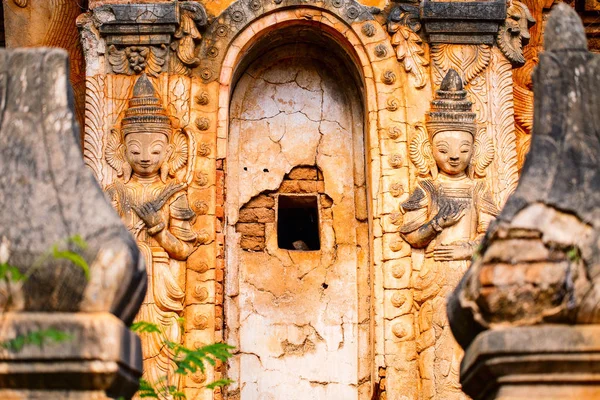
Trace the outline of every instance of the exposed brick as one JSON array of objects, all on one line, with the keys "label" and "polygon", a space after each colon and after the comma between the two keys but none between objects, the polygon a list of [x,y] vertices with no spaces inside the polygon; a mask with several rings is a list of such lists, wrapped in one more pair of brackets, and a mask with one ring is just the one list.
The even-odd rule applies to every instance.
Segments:
[{"label": "exposed brick", "polygon": [[265,237],[265,225],[260,223],[237,223],[236,226],[236,230],[243,235],[253,236],[260,237]]},{"label": "exposed brick", "polygon": [[319,170],[315,167],[296,167],[288,174],[287,179],[292,180],[317,180],[318,176],[317,171]]},{"label": "exposed brick", "polygon": [[320,202],[322,207],[327,208],[331,207],[333,204],[333,200],[327,195],[321,195],[320,198]]},{"label": "exposed brick", "polygon": [[265,238],[263,237],[246,236],[242,236],[240,243],[240,247],[245,250],[260,251],[264,250],[265,246]]},{"label": "exposed brick", "polygon": [[247,203],[243,206],[246,208],[271,208],[275,206],[275,200],[273,197],[263,194],[262,194],[253,198]]},{"label": "exposed brick", "polygon": [[282,193],[300,193],[299,181],[294,180],[290,180],[288,181],[283,181],[281,185],[280,184],[279,192]]},{"label": "exposed brick", "polygon": [[258,222],[262,223],[273,222],[275,221],[275,210],[266,208],[244,208],[240,210],[239,215],[238,221],[243,223]]}]

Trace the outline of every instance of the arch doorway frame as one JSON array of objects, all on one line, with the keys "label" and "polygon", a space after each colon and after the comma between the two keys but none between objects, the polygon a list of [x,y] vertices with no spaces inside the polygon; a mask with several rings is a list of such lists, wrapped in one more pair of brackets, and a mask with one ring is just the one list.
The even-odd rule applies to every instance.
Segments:
[{"label": "arch doorway frame", "polygon": [[[368,370],[371,378],[365,390],[360,393],[359,398],[370,399],[379,368],[386,367],[386,349],[385,340],[391,328],[384,318],[384,299],[382,262],[385,258],[382,222],[385,210],[382,172],[389,168],[385,164],[392,156],[392,150],[385,126],[391,122],[400,130],[400,141],[406,146],[407,138],[405,97],[402,87],[406,78],[397,61],[387,33],[379,23],[371,19],[348,23],[345,19],[329,10],[311,6],[298,6],[292,9],[280,9],[269,11],[250,22],[227,44],[218,77],[218,105],[216,126],[217,136],[217,159],[226,160],[229,136],[230,103],[239,75],[248,65],[249,50],[269,33],[291,25],[323,30],[336,39],[337,45],[350,56],[354,68],[360,77],[363,91],[364,121],[364,138],[369,236],[369,274],[371,279],[359,286],[359,294],[368,291],[370,328],[367,334],[359,335],[359,349],[368,348],[369,357],[357,360],[359,371]],[[224,322],[226,327],[236,326],[237,314],[228,308],[228,299],[236,295],[238,281],[237,270],[230,270],[227,255],[225,261],[224,311],[225,315]],[[239,374],[239,366],[232,362],[228,371],[229,377],[235,381]],[[389,50],[386,56],[377,55],[376,47],[383,45]],[[239,345],[238,339],[227,336],[226,340],[235,347]],[[409,185],[407,174],[405,188]],[[229,243],[225,236],[225,247]]]}]

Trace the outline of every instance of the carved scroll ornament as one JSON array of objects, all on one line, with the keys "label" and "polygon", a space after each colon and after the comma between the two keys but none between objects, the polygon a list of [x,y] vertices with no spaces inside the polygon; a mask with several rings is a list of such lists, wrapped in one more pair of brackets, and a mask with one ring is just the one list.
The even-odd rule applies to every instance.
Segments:
[{"label": "carved scroll ornament", "polygon": [[523,47],[529,42],[530,36],[529,30],[536,22],[526,5],[516,0],[510,0],[507,11],[507,18],[504,23],[500,27],[498,32],[497,41],[498,46],[502,52],[511,62],[515,66],[523,65],[526,62],[523,51]]}]

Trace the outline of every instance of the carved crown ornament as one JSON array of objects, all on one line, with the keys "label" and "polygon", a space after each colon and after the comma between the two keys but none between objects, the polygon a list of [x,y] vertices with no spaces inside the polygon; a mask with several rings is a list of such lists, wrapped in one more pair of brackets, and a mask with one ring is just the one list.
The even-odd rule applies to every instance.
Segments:
[{"label": "carved crown ornament", "polygon": [[414,134],[409,146],[409,157],[417,169],[417,174],[422,177],[430,176],[435,180],[438,172],[431,145],[432,138],[439,132],[446,131],[464,131],[469,133],[474,137],[473,154],[467,173],[471,178],[483,178],[486,174],[486,168],[492,163],[494,156],[494,148],[493,143],[485,128],[476,126],[476,115],[472,110],[473,103],[467,98],[467,93],[464,89],[462,80],[459,75],[454,69],[450,69],[441,84],[431,105],[431,110],[427,113],[425,125],[421,124],[416,124]]},{"label": "carved crown ornament", "polygon": [[138,132],[144,134],[160,133],[166,135],[169,148],[169,156],[160,168],[159,175],[162,182],[166,184],[168,177],[176,177],[179,171],[186,176],[178,181],[188,181],[190,171],[183,167],[193,164],[192,155],[190,149],[193,145],[191,136],[186,129],[174,129],[167,114],[155,92],[154,87],[144,72],[137,81],[134,87],[133,96],[130,100],[130,106],[126,111],[125,116],[122,120],[120,129],[116,127],[112,128],[106,145],[105,158],[108,164],[116,171],[117,175],[126,183],[132,178],[132,168],[125,156],[125,138],[128,134]]},{"label": "carved crown ornament", "polygon": [[207,16],[202,4],[190,1],[149,4],[118,4],[106,5],[95,8],[92,13],[92,20],[100,35],[105,39],[107,60],[115,74],[136,75],[144,72],[151,76],[156,76],[163,72],[169,72],[174,74],[189,75],[192,68],[199,64],[200,59],[197,55],[197,46],[202,37],[200,29],[207,24]]}]

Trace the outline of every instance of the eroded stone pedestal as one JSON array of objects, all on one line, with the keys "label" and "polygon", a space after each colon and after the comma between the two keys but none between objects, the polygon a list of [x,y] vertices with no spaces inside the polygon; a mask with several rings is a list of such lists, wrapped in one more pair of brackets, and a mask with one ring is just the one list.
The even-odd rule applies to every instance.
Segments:
[{"label": "eroded stone pedestal", "polygon": [[461,382],[463,390],[475,400],[493,399],[497,400],[562,399],[595,399],[600,397],[600,325],[573,326],[563,325],[542,325],[544,326],[520,327],[501,330],[487,331],[479,335],[466,351],[461,367]]},{"label": "eroded stone pedestal", "polygon": [[4,313],[0,323],[0,342],[4,342],[32,332],[53,329],[69,335],[66,340],[58,342],[47,339],[42,345],[26,344],[19,350],[1,349],[0,356],[0,399],[108,399],[112,392],[128,398],[137,390],[138,380],[142,373],[141,356],[141,347],[139,337],[127,329],[121,320],[108,313]]}]

